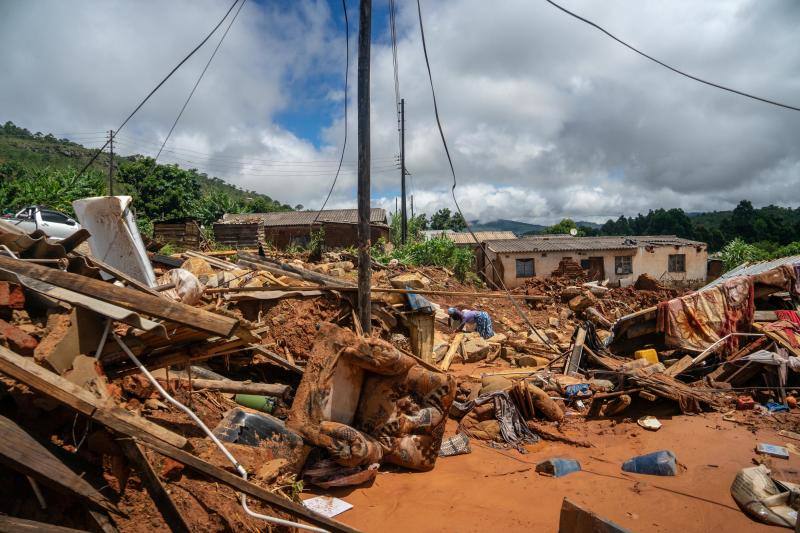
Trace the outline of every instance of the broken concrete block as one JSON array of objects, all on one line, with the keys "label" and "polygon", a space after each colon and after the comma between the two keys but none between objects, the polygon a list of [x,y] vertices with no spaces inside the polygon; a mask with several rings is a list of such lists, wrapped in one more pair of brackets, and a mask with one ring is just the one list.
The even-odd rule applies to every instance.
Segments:
[{"label": "broken concrete block", "polygon": [[516,362],[517,366],[522,367],[536,367],[548,364],[549,360],[543,357],[527,354],[519,354],[516,358]]},{"label": "broken concrete block", "polygon": [[331,268],[328,272],[329,275],[337,277],[344,277],[346,273],[344,269],[340,268]]},{"label": "broken concrete block", "polygon": [[409,287],[413,289],[424,289],[430,285],[430,281],[419,273],[414,272],[410,272],[395,276],[389,280],[393,288],[399,288],[403,289]]},{"label": "broken concrete block", "polygon": [[479,336],[478,338],[470,338],[465,341],[462,346],[465,362],[476,362],[485,359],[491,351],[491,345]]},{"label": "broken concrete block", "polygon": [[562,301],[568,301],[572,299],[577,296],[581,295],[583,291],[580,287],[574,286],[568,286],[561,291],[561,297]]},{"label": "broken concrete block", "polygon": [[486,338],[487,342],[492,343],[496,343],[501,344],[507,341],[507,339],[508,339],[506,335],[501,333],[495,333],[495,335],[487,339]]},{"label": "broken concrete block", "polygon": [[549,324],[552,328],[558,328],[560,324],[559,318],[551,316],[547,319]]},{"label": "broken concrete block", "polygon": [[588,291],[584,291],[583,293],[569,300],[569,307],[572,311],[577,313],[582,312],[589,307],[593,306],[597,303],[597,299],[592,293]]},{"label": "broken concrete block", "polygon": [[516,350],[512,347],[508,346],[502,346],[500,353],[500,357],[505,360],[509,362],[513,361],[517,358],[518,354]]},{"label": "broken concrete block", "polygon": [[552,341],[556,342],[560,341],[560,337],[558,331],[554,329],[550,328],[549,328],[544,331],[544,332],[547,337]]}]

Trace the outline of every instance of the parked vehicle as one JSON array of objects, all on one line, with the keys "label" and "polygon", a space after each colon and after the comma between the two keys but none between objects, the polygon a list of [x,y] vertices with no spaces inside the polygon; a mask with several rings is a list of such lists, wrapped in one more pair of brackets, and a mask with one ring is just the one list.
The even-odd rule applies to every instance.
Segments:
[{"label": "parked vehicle", "polygon": [[7,222],[16,226],[23,231],[27,233],[31,233],[37,230],[42,230],[46,235],[54,240],[60,240],[72,234],[81,228],[77,221],[70,217],[57,211],[37,206],[29,206],[19,211],[13,216],[4,215],[2,219]]}]

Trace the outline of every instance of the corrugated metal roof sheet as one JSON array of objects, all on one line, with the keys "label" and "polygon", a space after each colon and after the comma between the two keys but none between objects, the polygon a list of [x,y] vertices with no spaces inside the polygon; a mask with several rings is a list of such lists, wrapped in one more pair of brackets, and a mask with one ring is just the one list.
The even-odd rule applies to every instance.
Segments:
[{"label": "corrugated metal roof sheet", "polygon": [[525,237],[512,240],[490,241],[486,246],[492,251],[502,253],[547,252],[562,251],[576,251],[634,249],[642,246],[707,246],[703,243],[669,235],[665,236],[637,236],[615,237],[581,237],[541,236]]},{"label": "corrugated metal roof sheet", "polygon": [[780,266],[800,262],[800,255],[785,257],[772,260],[753,263],[745,263],[723,274],[720,277],[706,285],[701,290],[717,285],[733,277],[740,276],[749,276],[758,274]]},{"label": "corrugated metal roof sheet", "polygon": [[[458,244],[474,244],[475,240],[469,232],[456,232],[452,230],[426,230],[423,233],[427,241],[428,240],[442,236],[447,238]],[[501,240],[516,239],[516,235],[511,231],[475,231],[478,242],[484,242],[494,240]]]},{"label": "corrugated metal roof sheet", "polygon": [[[284,226],[299,226],[312,224],[317,216],[318,211],[289,211],[285,212],[262,213],[240,214],[224,214],[221,223],[244,223],[261,222],[265,227]],[[322,222],[354,224],[358,223],[358,209],[353,209],[321,210],[318,220]],[[387,218],[385,210],[381,208],[371,208],[370,224],[387,224]]]}]

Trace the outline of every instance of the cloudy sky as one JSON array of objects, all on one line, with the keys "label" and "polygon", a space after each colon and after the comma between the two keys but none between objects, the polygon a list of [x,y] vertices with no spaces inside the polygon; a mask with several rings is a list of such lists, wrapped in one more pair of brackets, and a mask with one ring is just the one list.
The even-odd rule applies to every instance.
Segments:
[{"label": "cloudy sky", "polygon": [[[792,206],[800,205],[800,114],[713,89],[664,70],[540,0],[422,0],[425,28],[441,116],[460,182],[456,193],[468,219],[506,218],[546,224],[564,217],[598,221],[659,207],[681,207],[688,211],[732,208],[741,199]],[[248,0],[170,140],[162,159],[193,167],[290,204],[318,208],[332,180],[344,131],[344,21],[340,0]],[[98,147],[104,130],[117,127],[138,102],[218,21],[230,5],[229,0],[117,1],[0,1],[0,121],[10,120],[33,131],[50,132]],[[563,0],[563,4],[654,56],[701,77],[793,105],[800,105],[800,51],[795,34],[800,26],[800,3],[790,0],[654,0],[650,2]],[[407,157],[417,212],[452,206],[449,190],[452,181],[436,127],[413,0],[398,0],[398,53],[400,94],[406,99]],[[392,209],[399,189],[398,144],[387,0],[374,0],[372,68],[373,203]],[[217,35],[167,83],[118,136],[121,152],[154,154],[217,41]],[[329,206],[355,206],[355,108],[357,0],[348,0],[351,34],[349,138],[344,170]]]}]

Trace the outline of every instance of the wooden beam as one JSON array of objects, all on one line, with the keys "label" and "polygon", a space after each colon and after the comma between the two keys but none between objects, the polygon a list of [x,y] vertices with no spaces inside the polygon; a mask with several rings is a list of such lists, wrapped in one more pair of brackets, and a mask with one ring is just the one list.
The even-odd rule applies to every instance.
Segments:
[{"label": "wooden beam", "polygon": [[80,530],[67,527],[59,526],[36,521],[18,518],[5,515],[0,515],[0,533],[89,533],[85,530]]},{"label": "wooden beam", "polygon": [[194,470],[217,480],[237,490],[262,501],[294,516],[302,519],[312,524],[326,529],[332,532],[351,533],[357,533],[356,529],[318,514],[301,505],[288,500],[243,479],[235,474],[206,462],[187,452],[155,440],[147,440],[141,439],[142,444],[155,451],[185,465]]},{"label": "wooden beam", "polygon": [[564,373],[568,375],[571,373],[576,373],[579,369],[583,353],[584,344],[587,332],[585,328],[579,325],[572,352],[565,362],[564,369]]},{"label": "wooden beam", "polygon": [[[207,288],[204,292],[208,294],[231,293],[238,293],[268,291],[284,291],[288,292],[307,291],[318,291],[356,292],[358,287],[344,287],[324,285],[306,286],[296,285],[292,286],[280,285],[267,285],[260,287],[247,286],[241,287]],[[416,294],[436,296],[453,296],[483,298],[506,298],[510,296],[503,292],[450,291],[419,289],[407,289],[372,287],[370,292],[406,294]],[[540,295],[512,294],[511,298],[532,301],[551,301],[552,297]]]},{"label": "wooden beam", "polygon": [[304,370],[296,365],[291,363],[284,358],[265,348],[263,345],[252,344],[248,347],[262,355],[273,363],[285,369],[301,375],[304,373]]},{"label": "wooden beam", "polygon": [[229,337],[238,324],[238,320],[209,312],[158,296],[154,296],[140,291],[87,277],[0,256],[0,267],[16,273],[25,275],[111,303],[138,312],[182,324],[218,335]]},{"label": "wooden beam", "polygon": [[[224,393],[265,395],[274,396],[281,398],[287,398],[291,391],[290,385],[254,382],[246,382],[230,380],[221,380],[196,378],[191,380],[193,389],[196,390],[205,389],[217,391]],[[179,380],[188,382],[188,377],[180,377]]]},{"label": "wooden beam", "polygon": [[115,505],[85,480],[66,466],[46,448],[13,421],[0,415],[0,462],[9,468],[32,478],[60,492],[79,497],[101,508],[118,512]]},{"label": "wooden beam", "polygon": [[183,533],[189,533],[191,530],[150,464],[147,459],[141,445],[126,438],[116,439],[125,455],[139,474],[142,483],[161,514],[165,522],[172,532]]},{"label": "wooden beam", "polygon": [[90,392],[39,366],[31,359],[20,356],[0,345],[0,371],[23,383],[41,394],[101,423],[118,432],[131,436],[146,434],[175,446],[184,447],[187,442],[186,438],[167,429],[118,407],[106,405]]},{"label": "wooden beam", "polygon": [[441,370],[446,371],[448,370],[456,353],[461,345],[464,337],[464,333],[457,333],[454,337],[442,361],[440,366]]}]

